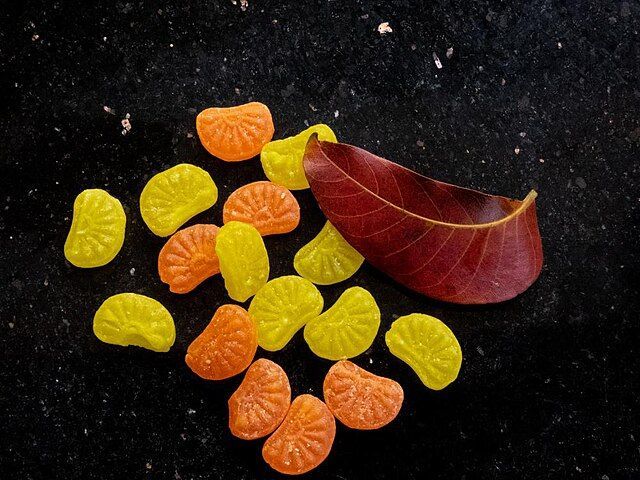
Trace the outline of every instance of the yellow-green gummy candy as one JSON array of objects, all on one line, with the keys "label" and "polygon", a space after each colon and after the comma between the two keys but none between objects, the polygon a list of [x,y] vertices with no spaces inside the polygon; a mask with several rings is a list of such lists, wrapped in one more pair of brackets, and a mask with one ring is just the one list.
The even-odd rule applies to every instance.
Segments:
[{"label": "yellow-green gummy candy", "polygon": [[326,124],[316,124],[294,136],[270,142],[262,148],[260,157],[265,174],[272,182],[283,186],[291,190],[297,190],[310,188],[305,175],[303,164],[303,157],[308,139],[313,133],[317,133],[319,141],[337,142],[335,134]]},{"label": "yellow-green gummy candy", "polygon": [[215,250],[219,260],[220,270],[225,282],[225,286],[230,297],[239,302],[243,302],[252,296],[266,284],[269,276],[269,261],[267,252],[260,233],[252,225],[232,220],[219,229],[216,239],[216,245]]},{"label": "yellow-green gummy candy", "polygon": [[304,330],[304,337],[311,350],[320,357],[331,360],[338,360],[355,357],[368,349],[371,345],[377,333],[380,323],[380,311],[372,295],[366,290],[360,287],[351,287],[343,292],[334,305],[319,316],[309,321]]},{"label": "yellow-green gummy candy", "polygon": [[319,285],[328,285],[337,283],[345,280],[352,276],[360,267],[364,261],[364,257],[359,253],[348,243],[331,223],[327,221],[317,236],[299,250],[294,257],[294,267],[299,275]]},{"label": "yellow-green gummy candy", "polygon": [[322,310],[324,302],[321,294],[315,286],[307,280],[297,276],[283,276],[270,281],[256,293],[250,304],[249,311],[257,327],[258,335],[258,344],[267,351],[274,351],[282,349],[291,339],[295,333],[312,319],[317,317]]},{"label": "yellow-green gummy candy", "polygon": [[126,216],[120,201],[101,189],[88,189],[80,193],[75,199],[72,224],[64,246],[65,256],[69,262],[78,267],[89,268],[102,266],[110,262],[118,253],[123,245],[126,225]]},{"label": "yellow-green gummy candy", "polygon": [[93,331],[97,338],[106,343],[124,346],[134,345],[158,352],[167,352],[175,341],[175,325],[171,315],[162,304],[155,300],[146,296],[133,293],[121,293],[108,298],[96,311],[93,322]]},{"label": "yellow-green gummy candy", "polygon": [[158,236],[164,237],[172,234],[189,219],[214,205],[218,197],[218,189],[211,177],[205,170],[190,164],[180,164],[154,175],[144,187],[140,197],[140,211],[143,219],[151,231]]},{"label": "yellow-green gummy candy", "polygon": [[394,321],[390,329],[385,336],[385,341],[391,353],[405,362],[415,371],[425,386],[434,390],[441,390],[457,378],[462,363],[462,354],[460,346],[453,332],[442,322],[436,318],[425,314],[415,313],[401,317]]}]

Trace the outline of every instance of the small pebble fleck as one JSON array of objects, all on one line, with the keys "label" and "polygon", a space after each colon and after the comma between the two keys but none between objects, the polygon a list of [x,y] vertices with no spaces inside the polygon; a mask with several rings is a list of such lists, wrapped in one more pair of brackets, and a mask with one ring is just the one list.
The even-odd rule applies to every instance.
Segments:
[{"label": "small pebble fleck", "polygon": [[443,66],[436,52],[432,52],[432,54],[434,61],[435,64],[438,69],[442,69]]},{"label": "small pebble fleck", "polygon": [[381,22],[377,28],[378,32],[382,35],[393,32],[392,28],[390,27],[389,22]]},{"label": "small pebble fleck", "polygon": [[446,56],[447,58],[451,58],[453,55],[454,51],[453,47],[449,47],[446,52]]},{"label": "small pebble fleck", "polygon": [[584,178],[580,177],[576,177],[575,182],[578,187],[582,189],[585,189],[587,185],[587,184]]},{"label": "small pebble fleck", "polygon": [[519,147],[515,147],[514,150],[514,151],[517,156],[520,152],[521,151]]},{"label": "small pebble fleck", "polygon": [[135,275],[135,268],[132,267],[130,270],[130,275],[133,275],[131,276]]}]

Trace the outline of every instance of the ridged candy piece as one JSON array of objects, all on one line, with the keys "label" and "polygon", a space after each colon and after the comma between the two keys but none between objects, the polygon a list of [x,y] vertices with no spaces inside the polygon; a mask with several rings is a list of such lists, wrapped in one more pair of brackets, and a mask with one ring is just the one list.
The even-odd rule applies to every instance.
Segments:
[{"label": "ridged candy piece", "polygon": [[257,326],[259,345],[266,350],[273,351],[280,350],[290,341],[294,334],[310,320],[317,317],[322,310],[324,302],[321,294],[315,286],[307,280],[297,276],[283,276],[270,281],[256,293],[250,304],[249,311]]},{"label": "ridged candy piece", "polygon": [[280,426],[266,441],[262,450],[263,458],[272,468],[280,473],[294,475],[306,473],[321,464],[329,455],[335,436],[336,427],[334,418],[327,406],[319,399],[311,395],[304,394],[295,398],[284,420]]},{"label": "ridged candy piece", "polygon": [[225,224],[231,221],[239,221],[253,225],[262,235],[280,234],[290,232],[298,226],[300,219],[300,209],[297,201],[290,191],[283,187],[268,181],[260,181],[245,185],[236,190],[228,197],[223,209],[223,220]]},{"label": "ridged candy piece", "polygon": [[146,296],[133,293],[122,293],[110,297],[104,301],[95,314],[93,322],[93,331],[97,338],[106,343],[123,346],[133,345],[159,352],[167,352],[175,341],[175,325],[171,315],[162,304],[155,300]]},{"label": "ridged candy piece", "polygon": [[73,220],[64,247],[65,258],[76,267],[89,268],[102,266],[110,262],[119,252],[123,244],[126,224],[126,216],[120,201],[101,189],[88,189],[80,193],[74,201]]},{"label": "ridged candy piece", "polygon": [[294,267],[298,274],[319,285],[328,285],[338,283],[347,279],[357,272],[364,261],[363,257],[347,243],[337,230],[327,221],[317,236],[297,252],[294,258]]},{"label": "ridged candy piece", "polygon": [[258,231],[251,225],[236,221],[232,221],[220,228],[216,241],[216,253],[219,259],[221,273],[225,282],[225,286],[230,297],[239,302],[243,302],[252,296],[266,284],[269,276],[269,259],[264,243]]},{"label": "ridged candy piece", "polygon": [[164,237],[172,234],[189,219],[214,205],[218,197],[218,190],[210,175],[205,170],[190,164],[180,164],[154,175],[144,187],[140,197],[140,210],[143,219],[151,231],[158,236]]},{"label": "ridged candy piece", "polygon": [[405,362],[416,372],[422,382],[429,388],[435,390],[441,390],[457,378],[462,363],[462,354],[460,346],[453,332],[442,322],[436,318],[428,315],[416,313],[401,317],[392,323],[390,330],[385,334],[385,341],[391,353]]},{"label": "ridged candy piece", "polygon": [[338,420],[349,428],[364,430],[378,429],[390,423],[400,411],[404,397],[403,390],[399,383],[391,379],[375,375],[349,361],[339,361],[331,367],[326,376],[323,384],[324,400],[331,411]]},{"label": "ridged candy piece", "polygon": [[225,108],[208,108],[199,113],[196,119],[196,129],[201,142],[205,149],[211,154],[225,161],[240,161],[249,159],[259,154],[261,150],[273,137],[274,127],[271,114],[267,106],[258,102],[252,102],[242,105]]},{"label": "ridged candy piece", "polygon": [[279,426],[285,417],[291,403],[291,389],[287,375],[279,365],[267,359],[258,359],[249,367],[241,384],[228,400],[229,415],[229,427],[233,435],[241,439],[250,440],[260,438],[270,434]]},{"label": "ridged candy piece", "polygon": [[198,286],[203,281],[220,272],[218,258],[215,252],[216,237],[218,230],[218,226],[205,224],[197,224],[176,232],[166,243],[161,250],[158,259],[158,270],[161,281],[169,285],[171,293],[188,293]]},{"label": "ridged candy piece", "polygon": [[243,371],[251,364],[257,349],[257,334],[254,323],[246,310],[239,306],[228,304],[218,308],[211,321],[200,335],[189,346],[184,360],[192,371],[202,378],[210,380],[221,380],[237,375]]},{"label": "ridged candy piece", "polygon": [[304,337],[311,350],[320,357],[331,360],[339,360],[354,357],[364,352],[371,346],[380,325],[380,311],[372,295],[366,290],[360,287],[351,287],[343,292],[334,305],[319,316],[309,321],[304,330]]},{"label": "ridged candy piece", "polygon": [[265,174],[271,181],[292,190],[297,190],[309,188],[309,184],[306,178],[303,166],[303,157],[308,139],[314,133],[318,134],[319,140],[333,142],[337,142],[335,134],[326,124],[316,124],[294,136],[270,142],[262,149],[260,157]]}]

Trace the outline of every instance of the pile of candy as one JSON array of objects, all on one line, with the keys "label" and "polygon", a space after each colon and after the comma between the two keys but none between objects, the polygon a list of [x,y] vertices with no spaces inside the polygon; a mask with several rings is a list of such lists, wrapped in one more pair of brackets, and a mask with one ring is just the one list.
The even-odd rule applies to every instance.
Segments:
[{"label": "pile of candy", "polygon": [[[225,161],[243,161],[259,155],[268,180],[248,184],[234,191],[223,204],[223,226],[200,224],[177,230],[195,215],[215,205],[219,192],[210,174],[195,165],[181,164],[152,176],[140,195],[140,212],[149,229],[158,236],[171,236],[158,254],[158,275],[173,293],[187,294],[207,278],[221,273],[229,297],[239,303],[252,299],[247,310],[231,303],[218,308],[208,326],[188,347],[185,362],[194,373],[207,380],[222,380],[246,372],[244,379],[228,401],[230,433],[247,441],[270,435],[262,449],[264,459],[273,469],[286,474],[300,474],[315,468],[329,455],[336,432],[335,418],[349,428],[367,430],[380,428],[392,421],[400,411],[405,393],[396,381],[375,375],[347,360],[365,352],[372,344],[380,328],[381,314],[374,297],[361,287],[348,287],[331,307],[325,310],[323,297],[316,285],[331,285],[346,280],[358,270],[364,260],[328,221],[316,237],[295,254],[292,264],[298,274],[269,280],[270,261],[262,236],[290,233],[300,222],[300,207],[290,190],[309,188],[302,165],[306,142],[313,133],[325,141],[338,141],[327,125],[315,125],[292,137],[271,142],[274,128],[269,109],[261,103],[252,103],[230,108],[210,108],[197,115],[196,128],[205,150]],[[390,352],[412,367],[426,386],[437,391],[456,379],[462,362],[461,349],[452,331],[438,319],[417,313],[398,318],[384,336]],[[73,220],[64,249],[66,258],[75,266],[84,268],[99,267],[111,261],[123,246],[126,218],[121,203],[102,189],[85,190],[75,199]],[[134,345],[159,352],[168,352],[175,340],[175,323],[166,308],[154,299],[134,293],[122,293],[108,298],[96,312],[93,324],[94,334],[103,342],[123,346]],[[313,354],[337,362],[328,370],[323,385],[324,401],[304,393],[291,401],[291,387],[285,370],[269,359],[254,360],[258,346],[269,351],[281,350],[303,326],[305,340]]]}]

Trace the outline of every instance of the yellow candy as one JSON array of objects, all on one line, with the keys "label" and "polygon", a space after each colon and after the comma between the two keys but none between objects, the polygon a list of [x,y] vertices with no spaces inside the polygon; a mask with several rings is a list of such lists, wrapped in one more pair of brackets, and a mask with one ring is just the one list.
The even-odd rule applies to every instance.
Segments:
[{"label": "yellow candy", "polygon": [[123,346],[134,345],[159,352],[167,352],[175,341],[175,325],[171,315],[162,304],[155,300],[146,296],[132,293],[121,293],[108,298],[100,307],[95,314],[93,324],[93,332],[102,342]]},{"label": "yellow candy", "polygon": [[179,164],[152,177],[145,186],[140,197],[140,210],[143,219],[151,231],[158,236],[164,237],[172,234],[190,218],[214,205],[218,197],[218,189],[209,174],[201,168],[188,164]]},{"label": "yellow candy", "polygon": [[251,225],[236,221],[231,221],[219,229],[216,239],[216,245],[215,250],[219,260],[220,270],[225,282],[225,286],[230,297],[236,301],[243,302],[252,296],[266,284],[269,276],[269,258],[263,241],[258,231]]},{"label": "yellow candy", "polygon": [[304,330],[304,337],[311,350],[320,357],[331,360],[337,360],[355,357],[368,349],[374,340],[380,324],[380,311],[372,295],[365,289],[358,287],[353,287],[344,291],[334,305],[319,316],[309,321]]},{"label": "yellow candy", "polygon": [[348,244],[337,230],[327,221],[319,234],[297,252],[294,258],[294,267],[299,275],[319,285],[328,285],[340,282],[350,278],[360,267],[365,259],[355,249]]},{"label": "yellow candy", "polygon": [[126,222],[126,216],[120,201],[110,195],[106,191],[99,189],[88,189],[80,193],[75,200],[72,224],[64,246],[65,256],[69,262],[78,267],[89,268],[102,266],[110,262],[118,253],[123,246]]},{"label": "yellow candy", "polygon": [[258,344],[266,350],[273,351],[280,350],[288,343],[295,333],[312,319],[317,317],[322,310],[324,302],[321,294],[315,286],[309,281],[297,276],[283,276],[270,281],[256,293],[250,304],[249,311],[257,326],[258,334]]},{"label": "yellow candy", "polygon": [[396,319],[385,336],[385,341],[391,353],[405,362],[416,372],[423,383],[429,388],[436,390],[441,390],[457,378],[462,363],[462,354],[460,346],[453,332],[442,322],[436,318],[428,315],[415,313]]},{"label": "yellow candy", "polygon": [[291,190],[297,190],[309,188],[303,166],[303,157],[308,139],[313,133],[317,133],[319,140],[324,141],[337,142],[335,134],[327,125],[318,124],[308,128],[297,135],[283,139],[270,142],[263,147],[260,157],[265,174],[272,182],[286,187]]}]

